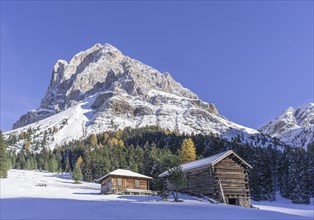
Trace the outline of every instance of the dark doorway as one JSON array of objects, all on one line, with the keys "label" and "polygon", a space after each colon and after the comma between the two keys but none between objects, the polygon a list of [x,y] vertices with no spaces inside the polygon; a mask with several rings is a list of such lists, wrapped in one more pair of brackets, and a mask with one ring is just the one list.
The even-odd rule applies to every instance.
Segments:
[{"label": "dark doorway", "polygon": [[229,198],[228,201],[229,204],[232,205],[239,205],[239,200],[236,198]]}]

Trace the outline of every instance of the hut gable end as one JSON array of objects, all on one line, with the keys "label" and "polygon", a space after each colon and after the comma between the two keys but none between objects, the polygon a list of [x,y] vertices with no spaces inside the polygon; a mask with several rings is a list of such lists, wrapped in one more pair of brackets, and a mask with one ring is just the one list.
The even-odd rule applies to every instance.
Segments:
[{"label": "hut gable end", "polygon": [[[186,177],[187,183],[186,185],[181,187],[179,191],[184,192],[205,195],[224,203],[243,206],[250,207],[250,196],[248,182],[248,170],[252,167],[234,152],[232,150],[224,152],[203,159],[194,161],[180,165]],[[169,173],[167,171],[158,176],[165,179],[165,186],[168,191],[174,190],[174,188],[167,179]]]}]

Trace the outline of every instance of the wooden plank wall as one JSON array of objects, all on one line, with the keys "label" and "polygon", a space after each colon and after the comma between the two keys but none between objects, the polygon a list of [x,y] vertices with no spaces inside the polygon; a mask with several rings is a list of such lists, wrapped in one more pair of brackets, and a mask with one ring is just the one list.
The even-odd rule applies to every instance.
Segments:
[{"label": "wooden plank wall", "polygon": [[[216,195],[216,191],[214,183],[214,179],[211,173],[210,167],[206,167],[204,168],[190,171],[186,173],[186,185],[178,189],[182,192],[192,193],[201,194],[205,195],[212,196]],[[175,187],[168,182],[167,183],[167,190],[175,190]]]},{"label": "wooden plank wall", "polygon": [[[120,177],[116,176],[112,176],[112,187],[116,188],[119,191],[121,191],[125,189],[135,189],[148,190],[149,188],[149,182],[147,179],[143,179],[134,177],[126,177],[122,176]],[[140,182],[140,187],[138,188],[135,187],[135,180],[139,180]],[[122,179],[122,186],[118,186],[118,179]]]},{"label": "wooden plank wall", "polygon": [[249,196],[248,176],[246,168],[242,166],[239,162],[236,157],[229,156],[229,157],[224,159],[216,164],[214,167],[214,173],[215,177],[219,179],[222,185],[225,197],[238,196]]}]

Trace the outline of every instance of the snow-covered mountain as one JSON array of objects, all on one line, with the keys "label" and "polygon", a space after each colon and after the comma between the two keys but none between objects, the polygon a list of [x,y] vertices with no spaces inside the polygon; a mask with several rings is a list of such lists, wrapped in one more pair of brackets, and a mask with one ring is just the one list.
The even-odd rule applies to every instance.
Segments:
[{"label": "snow-covered mountain", "polygon": [[237,124],[220,115],[214,104],[205,102],[199,99],[197,95],[174,80],[169,73],[161,73],[157,70],[140,62],[122,54],[118,49],[108,44],[97,44],[92,47],[75,55],[70,61],[58,60],[54,66],[50,84],[39,108],[23,115],[13,126],[14,130],[4,133],[8,136],[17,136],[23,131],[30,130],[29,134],[33,136],[32,143],[38,145],[44,138],[52,149],[57,144],[61,144],[67,141],[84,137],[92,133],[98,133],[102,131],[121,129],[128,127],[132,128],[155,125],[166,129],[189,133],[212,133],[230,139],[236,137],[251,143],[255,140],[251,136],[258,136],[258,141],[269,142],[271,138],[261,134],[257,131]]},{"label": "snow-covered mountain", "polygon": [[296,147],[305,147],[310,143],[314,142],[314,103],[310,103],[302,107],[295,109],[291,107],[286,110],[279,116],[265,125],[260,130],[264,133],[277,138],[283,142],[291,146]]}]

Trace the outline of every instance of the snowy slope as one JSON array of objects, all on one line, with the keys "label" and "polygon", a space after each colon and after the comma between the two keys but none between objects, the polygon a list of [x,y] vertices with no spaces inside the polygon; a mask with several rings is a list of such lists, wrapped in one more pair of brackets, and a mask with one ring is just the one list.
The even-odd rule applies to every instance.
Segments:
[{"label": "snowy slope", "polygon": [[116,48],[108,44],[97,44],[92,47],[75,55],[69,62],[60,60],[54,66],[50,84],[45,95],[42,100],[39,108],[25,114],[13,125],[15,129],[5,133],[6,138],[13,138],[18,139],[16,147],[21,148],[26,140],[18,137],[20,133],[30,131],[32,148],[38,148],[44,141],[51,148],[69,141],[86,137],[92,133],[98,133],[104,131],[120,129],[127,127],[135,128],[147,126],[156,126],[174,131],[189,133],[202,133],[207,134],[211,133],[229,140],[233,138],[239,138],[244,142],[259,146],[267,146],[273,143],[272,138],[266,136],[253,129],[239,125],[220,115],[214,104],[205,102],[199,99],[197,95],[174,80],[169,73],[161,73],[157,70],[138,61],[124,55]]},{"label": "snowy slope", "polygon": [[[158,126],[162,128],[188,133],[202,133],[207,134],[211,133],[222,137],[229,140],[235,137],[240,137],[243,142],[248,142],[258,146],[267,146],[273,142],[270,137],[264,136],[255,130],[237,124],[232,122],[220,115],[211,114],[205,110],[191,105],[189,99],[173,97],[170,104],[168,100],[155,106],[138,98],[119,94],[111,99],[127,102],[132,109],[148,107],[154,114],[146,115],[131,116],[129,112],[122,114],[118,114],[111,108],[100,109],[96,110],[91,107],[95,99],[95,96],[90,97],[61,112],[26,126],[3,133],[7,138],[10,136],[18,136],[22,131],[26,133],[28,129],[33,129],[32,140],[32,146],[42,142],[44,131],[48,134],[47,144],[52,149],[56,146],[69,141],[87,137],[93,133],[98,133],[102,131],[121,129],[128,127],[135,128],[147,126]],[[20,149],[23,145],[25,140],[20,140],[16,146]],[[160,92],[152,91],[148,95],[158,96]],[[163,96],[171,96],[171,94],[166,94],[162,93]],[[266,142],[262,143],[262,138],[266,139]],[[260,142],[253,142],[255,138]],[[201,118],[197,114],[202,114]]]},{"label": "snowy slope", "polygon": [[310,103],[302,107],[295,109],[291,107],[286,110],[279,116],[273,120],[268,123],[260,129],[264,133],[270,135],[277,138],[283,142],[291,146],[296,147],[305,147],[309,144],[314,142],[314,103]]},{"label": "snowy slope", "polygon": [[[0,219],[312,219],[313,213],[312,206],[285,204],[283,208],[280,209],[281,204],[273,203],[264,208],[262,204],[256,205],[261,209],[253,209],[227,205],[223,204],[215,204],[209,203],[193,198],[186,196],[180,196],[185,201],[180,203],[166,202],[162,202],[159,197],[147,196],[131,196],[103,195],[99,194],[101,185],[94,183],[74,184],[67,174],[63,175],[55,173],[47,173],[32,171],[10,170],[8,179],[0,179],[1,186],[0,191],[1,198],[0,215]],[[47,187],[36,186],[40,183],[46,183]]]}]

